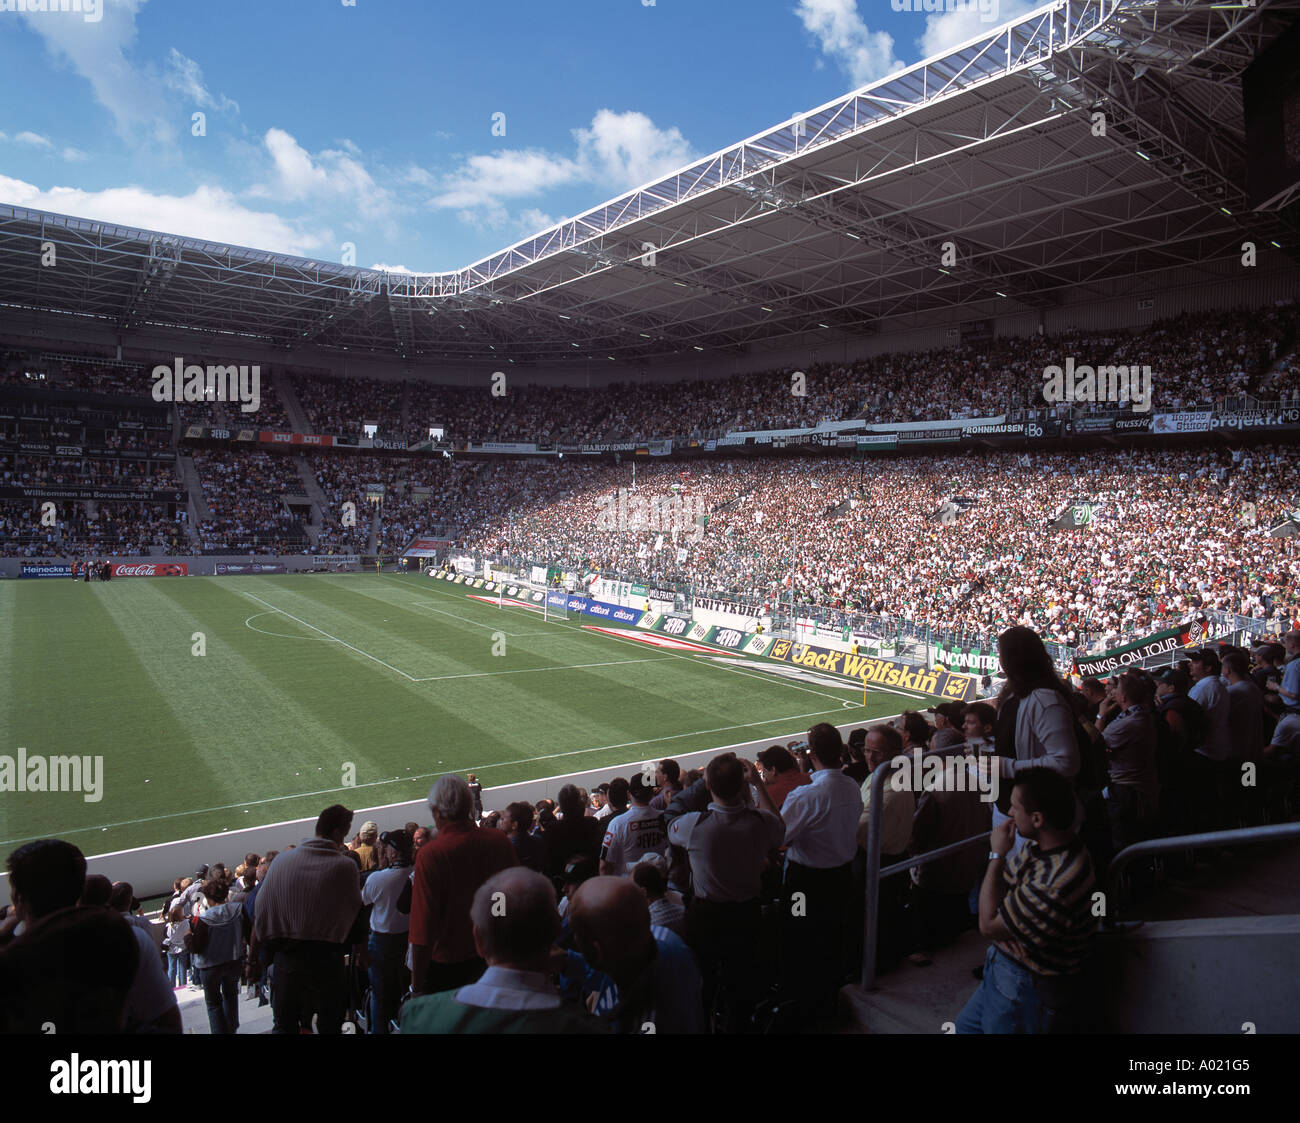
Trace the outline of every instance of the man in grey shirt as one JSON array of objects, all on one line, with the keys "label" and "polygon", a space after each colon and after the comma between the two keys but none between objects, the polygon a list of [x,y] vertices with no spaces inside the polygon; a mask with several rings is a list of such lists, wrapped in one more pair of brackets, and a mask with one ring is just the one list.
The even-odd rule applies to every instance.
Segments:
[{"label": "man in grey shirt", "polygon": [[1152,707],[1155,686],[1149,676],[1131,669],[1120,675],[1108,690],[1098,713],[1108,759],[1107,810],[1111,825],[1112,840],[1116,852],[1147,837],[1155,822],[1160,791],[1156,762],[1156,730]]},{"label": "man in grey shirt", "polygon": [[1226,687],[1220,679],[1220,660],[1216,651],[1208,648],[1190,653],[1190,671],[1194,683],[1188,696],[1202,707],[1207,719],[1207,729],[1204,742],[1189,761],[1193,808],[1193,825],[1196,830],[1215,830],[1220,824],[1226,768],[1233,749],[1229,725],[1230,705]]},{"label": "man in grey shirt", "polygon": [[1229,701],[1229,726],[1233,760],[1258,761],[1265,742],[1263,693],[1250,675],[1248,656],[1241,652],[1233,651],[1224,656],[1222,663]]},{"label": "man in grey shirt", "polygon": [[725,988],[723,1019],[725,1032],[742,1032],[749,1021],[757,999],[755,971],[761,914],[760,903],[761,877],[769,855],[782,845],[786,831],[781,817],[771,810],[753,807],[748,784],[758,780],[753,765],[730,753],[714,758],[705,769],[705,780],[711,799],[706,811],[686,813],[673,820],[668,833],[669,841],[687,851],[695,894],[686,917],[686,941],[695,953],[703,976],[705,1009],[711,1013],[719,985]]}]

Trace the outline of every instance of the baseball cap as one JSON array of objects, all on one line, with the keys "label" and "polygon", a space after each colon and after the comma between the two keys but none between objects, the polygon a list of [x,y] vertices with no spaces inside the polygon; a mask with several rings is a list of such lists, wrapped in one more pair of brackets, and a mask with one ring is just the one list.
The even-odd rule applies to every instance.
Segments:
[{"label": "baseball cap", "polygon": [[360,827],[359,836],[364,837],[377,836],[378,832],[378,826],[376,822],[372,821],[367,821]]},{"label": "baseball cap", "polygon": [[960,724],[965,714],[965,704],[960,702],[943,702],[928,708],[927,712],[941,714],[949,721],[955,724]]},{"label": "baseball cap", "polygon": [[1221,665],[1219,653],[1213,648],[1206,647],[1198,650],[1191,651],[1188,656],[1190,660],[1204,664],[1213,672],[1217,672]]},{"label": "baseball cap", "polygon": [[580,884],[597,875],[599,867],[589,858],[578,857],[572,859],[565,865],[562,877],[563,884]]}]

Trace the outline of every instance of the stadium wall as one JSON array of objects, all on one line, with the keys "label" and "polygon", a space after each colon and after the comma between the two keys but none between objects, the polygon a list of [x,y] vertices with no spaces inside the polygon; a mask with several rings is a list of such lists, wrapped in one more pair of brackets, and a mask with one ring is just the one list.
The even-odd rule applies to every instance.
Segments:
[{"label": "stadium wall", "polygon": [[[312,835],[317,817],[313,817],[208,835],[87,857],[88,872],[130,882],[140,899],[169,895],[175,877],[190,875],[199,865],[220,862],[233,869],[249,851],[263,854],[272,849],[282,849]],[[629,775],[664,757],[659,756],[482,790],[485,811],[504,809],[508,803],[523,799],[535,804],[541,798],[557,798],[559,789],[570,782],[589,789],[618,775]],[[367,819],[377,822],[382,830],[397,828],[412,820],[428,826],[432,822],[425,787],[417,800],[354,809],[353,834]],[[793,729],[779,736],[672,756],[686,770],[701,767],[718,754],[729,750],[750,758],[769,745],[805,738],[806,729]],[[351,806],[348,789],[343,789],[334,798],[321,796],[321,809],[333,802],[344,802]],[[7,873],[0,872],[0,901],[8,898]],[[845,737],[864,722],[838,726]],[[897,714],[871,719],[875,724]]]},{"label": "stadium wall", "polygon": [[[328,558],[328,555],[298,555],[282,556],[237,554],[232,555],[121,556],[107,555],[114,564],[137,565],[184,564],[190,576],[214,576],[218,564],[233,565],[278,565],[290,572],[310,572],[324,566],[317,563],[317,558]],[[23,567],[68,564],[73,560],[81,560],[83,555],[72,556],[55,555],[25,558],[0,558],[0,578],[21,578]],[[117,578],[129,580],[134,578]]]}]

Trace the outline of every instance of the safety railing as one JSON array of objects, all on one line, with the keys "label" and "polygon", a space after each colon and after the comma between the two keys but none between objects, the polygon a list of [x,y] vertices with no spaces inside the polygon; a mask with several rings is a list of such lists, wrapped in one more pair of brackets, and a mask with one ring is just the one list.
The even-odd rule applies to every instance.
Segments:
[{"label": "safety railing", "polygon": [[1130,845],[1116,855],[1108,867],[1107,882],[1110,891],[1109,926],[1119,922],[1121,896],[1117,891],[1120,875],[1126,867],[1135,861],[1157,855],[1206,848],[1230,848],[1258,843],[1300,838],[1300,822],[1292,822],[1147,840]]},{"label": "safety railing", "polygon": [[[989,832],[985,832],[913,857],[882,869],[880,865],[883,830],[883,793],[885,785],[898,770],[889,762],[884,762],[873,771],[869,779],[870,804],[866,852],[863,959],[861,973],[861,985],[864,990],[872,989],[875,981],[878,940],[879,889],[881,880],[933,862],[974,847],[989,845]],[[977,756],[971,744],[963,744],[917,754],[909,765],[915,776],[920,775],[920,761],[932,757]]]}]

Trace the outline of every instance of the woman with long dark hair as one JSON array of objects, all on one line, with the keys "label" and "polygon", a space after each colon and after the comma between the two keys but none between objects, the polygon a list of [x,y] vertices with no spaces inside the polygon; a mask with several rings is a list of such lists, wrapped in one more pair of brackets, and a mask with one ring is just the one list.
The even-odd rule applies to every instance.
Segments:
[{"label": "woman with long dark hair", "polygon": [[1041,638],[1029,627],[1015,626],[1004,631],[998,638],[999,659],[1007,681],[998,697],[994,742],[999,769],[999,785],[993,824],[995,828],[1009,815],[1011,791],[1017,771],[1037,766],[1052,768],[1073,782],[1079,772],[1081,761],[1069,688],[1057,673]]}]

